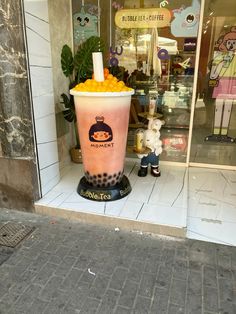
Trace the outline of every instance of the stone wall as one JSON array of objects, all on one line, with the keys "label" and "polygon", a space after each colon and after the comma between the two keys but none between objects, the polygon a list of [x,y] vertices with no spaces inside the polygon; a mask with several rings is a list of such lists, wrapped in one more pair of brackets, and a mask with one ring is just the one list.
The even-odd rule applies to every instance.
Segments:
[{"label": "stone wall", "polygon": [[0,169],[0,208],[13,208],[21,210],[34,211],[33,202],[39,198],[39,190],[35,150],[34,129],[32,115],[32,109],[28,77],[24,29],[24,24],[22,16],[22,4],[20,0],[11,1],[5,0],[1,0],[0,17],[0,142],[1,146]]}]

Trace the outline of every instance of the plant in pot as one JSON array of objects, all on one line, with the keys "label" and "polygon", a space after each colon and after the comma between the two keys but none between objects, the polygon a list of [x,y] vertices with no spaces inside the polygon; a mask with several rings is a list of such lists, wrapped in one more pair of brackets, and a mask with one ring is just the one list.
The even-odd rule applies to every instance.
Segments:
[{"label": "plant in pot", "polygon": [[78,83],[83,82],[87,79],[92,78],[93,68],[92,52],[104,51],[104,43],[101,38],[96,36],[93,36],[89,38],[79,46],[74,56],[71,49],[68,45],[63,45],[61,53],[61,67],[64,74],[68,79],[68,93],[61,93],[61,103],[63,104],[63,108],[62,112],[65,119],[70,123],[74,123],[74,127],[76,140],[76,146],[70,150],[72,161],[77,162],[82,162],[81,152],[76,120],[75,107],[74,100],[73,96],[69,95],[69,90],[78,84]]}]

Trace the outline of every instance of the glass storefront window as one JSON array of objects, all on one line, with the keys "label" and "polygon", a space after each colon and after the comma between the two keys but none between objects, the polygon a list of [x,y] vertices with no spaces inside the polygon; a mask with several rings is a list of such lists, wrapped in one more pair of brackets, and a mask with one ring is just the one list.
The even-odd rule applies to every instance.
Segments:
[{"label": "glass storefront window", "polygon": [[[141,1],[125,1],[121,2],[124,11],[120,11],[113,7],[114,19],[114,30],[111,41],[110,61],[113,72],[120,70],[123,79],[126,79],[128,84],[135,89],[135,95],[133,96],[130,115],[130,125],[128,139],[128,155],[135,156],[132,150],[136,128],[148,128],[149,106],[151,98],[156,100],[156,110],[154,116],[164,121],[161,131],[161,138],[163,145],[162,160],[186,162],[192,97],[194,71],[198,29],[200,12],[200,1],[196,0],[170,1],[163,1],[161,5],[156,1],[145,0]],[[163,15],[161,23],[151,24],[158,14]],[[116,14],[122,14],[121,22],[117,22]],[[150,27],[142,23],[150,18]],[[135,19],[140,21],[141,25],[135,24]],[[165,22],[169,13],[169,21]]]},{"label": "glass storefront window", "polygon": [[215,1],[205,0],[204,17],[201,43],[197,92],[198,96],[195,104],[190,162],[234,166],[236,165],[236,66],[236,2],[233,0],[224,1],[216,0]]}]

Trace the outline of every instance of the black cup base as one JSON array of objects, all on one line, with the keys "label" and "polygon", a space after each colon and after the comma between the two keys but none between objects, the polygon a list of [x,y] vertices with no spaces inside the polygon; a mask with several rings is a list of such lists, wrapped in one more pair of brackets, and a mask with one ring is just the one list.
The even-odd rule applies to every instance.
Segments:
[{"label": "black cup base", "polygon": [[131,191],[131,187],[128,178],[124,175],[123,174],[122,180],[117,184],[111,187],[105,188],[95,187],[90,185],[87,181],[85,177],[82,177],[82,178],[79,183],[77,190],[78,194],[84,198],[94,201],[112,201],[121,199],[127,196]]}]

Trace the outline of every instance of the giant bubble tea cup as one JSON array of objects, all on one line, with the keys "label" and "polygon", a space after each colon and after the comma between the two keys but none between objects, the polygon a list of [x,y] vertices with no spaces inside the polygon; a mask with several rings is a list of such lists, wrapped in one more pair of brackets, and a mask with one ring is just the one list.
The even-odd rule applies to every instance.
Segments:
[{"label": "giant bubble tea cup", "polygon": [[119,199],[124,197],[130,193],[131,187],[128,179],[124,174],[124,165],[128,128],[131,96],[134,92],[134,90],[125,86],[124,82],[118,80],[105,69],[103,73],[104,77],[100,81],[95,79],[91,79],[79,84],[69,92],[74,96],[75,107],[82,154],[84,173],[84,177],[80,180],[77,191],[83,197],[91,200],[100,201],[110,201]]}]

